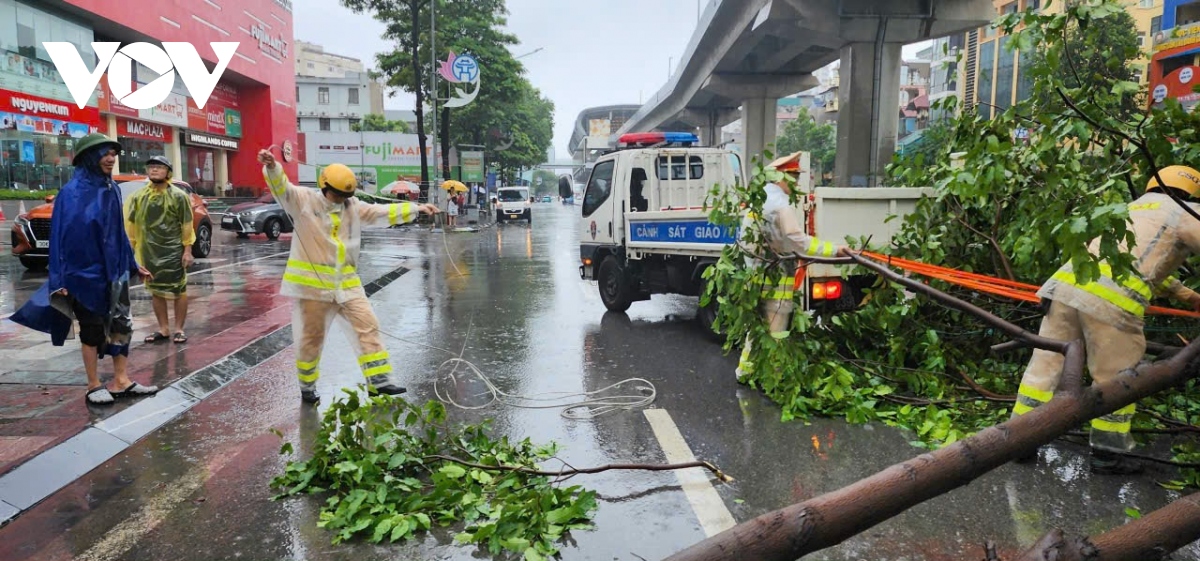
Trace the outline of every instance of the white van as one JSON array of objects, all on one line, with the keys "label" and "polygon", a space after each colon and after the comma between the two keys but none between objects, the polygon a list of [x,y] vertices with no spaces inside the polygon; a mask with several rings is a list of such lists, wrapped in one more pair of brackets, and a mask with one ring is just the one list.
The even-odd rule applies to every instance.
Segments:
[{"label": "white van", "polygon": [[497,190],[497,210],[496,219],[498,223],[507,220],[525,220],[532,224],[532,199],[529,193],[529,189],[525,187],[502,187]]}]

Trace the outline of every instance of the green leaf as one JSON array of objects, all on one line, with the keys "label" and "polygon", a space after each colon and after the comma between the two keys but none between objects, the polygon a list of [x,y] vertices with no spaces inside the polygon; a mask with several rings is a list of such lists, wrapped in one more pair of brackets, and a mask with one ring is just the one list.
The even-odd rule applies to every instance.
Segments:
[{"label": "green leaf", "polygon": [[545,561],[545,557],[536,551],[535,547],[530,547],[525,550],[523,556],[526,561]]},{"label": "green leaf", "polygon": [[462,477],[467,473],[465,468],[459,465],[453,464],[448,464],[439,469],[439,473],[451,479],[457,479]]},{"label": "green leaf", "polygon": [[1142,514],[1139,509],[1131,507],[1127,507],[1123,510],[1128,517],[1136,520],[1141,518]]}]

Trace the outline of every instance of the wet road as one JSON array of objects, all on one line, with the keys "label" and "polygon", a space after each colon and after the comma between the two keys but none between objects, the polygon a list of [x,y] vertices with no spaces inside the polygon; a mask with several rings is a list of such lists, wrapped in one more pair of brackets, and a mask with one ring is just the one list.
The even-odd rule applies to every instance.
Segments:
[{"label": "wet road", "polygon": [[[623,411],[591,420],[566,420],[555,410],[495,406],[476,413],[450,408],[456,419],[493,418],[497,432],[563,444],[562,458],[575,466],[622,462],[657,462],[687,454],[715,463],[738,480],[730,485],[682,484],[676,473],[607,473],[571,481],[594,488],[602,497],[594,531],[574,533],[563,559],[659,559],[724,526],[842,486],[918,453],[899,430],[826,421],[780,423],[778,407],[733,380],[734,361],[705,339],[692,317],[696,298],[662,297],[635,304],[628,314],[605,314],[594,286],[577,279],[576,207],[538,204],[532,226],[509,224],[475,233],[434,234],[417,229],[372,231],[363,253],[364,282],[374,282],[373,302],[391,351],[414,400],[433,399],[438,366],[460,352],[510,394],[597,390],[633,376],[651,380],[659,392],[652,410]],[[181,378],[216,354],[242,348],[236,380],[210,394],[180,388],[190,408],[0,529],[0,560],[354,559],[476,559],[488,554],[453,544],[447,531],[403,545],[329,544],[331,535],[315,526],[319,499],[308,497],[271,503],[267,483],[282,467],[276,428],[302,450],[315,432],[319,413],[298,403],[285,301],[274,295],[287,243],[219,238],[210,274],[195,275],[197,296],[206,302],[189,322],[192,341],[187,348],[134,349],[155,381]],[[1151,511],[1177,496],[1153,483],[1171,477],[1167,471],[1136,478],[1092,477],[1080,449],[1061,444],[1045,451],[1038,467],[1006,466],[960,490],[916,508],[812,559],[979,559],[986,539],[1000,544],[1002,557],[1057,526],[1072,532],[1096,533],[1126,522],[1125,507]],[[340,348],[341,334],[331,334],[322,363],[321,391],[326,397],[361,380],[354,356]],[[40,280],[14,271],[14,258],[0,258],[5,297],[19,302]],[[89,415],[70,387],[58,416]],[[68,345],[57,366],[68,377],[79,354]],[[466,382],[452,389],[468,403],[480,384]],[[1177,558],[1200,559],[1195,543]],[[26,340],[6,324],[0,336]],[[24,352],[12,351],[2,363],[23,360]],[[238,341],[218,337],[232,330]]]}]

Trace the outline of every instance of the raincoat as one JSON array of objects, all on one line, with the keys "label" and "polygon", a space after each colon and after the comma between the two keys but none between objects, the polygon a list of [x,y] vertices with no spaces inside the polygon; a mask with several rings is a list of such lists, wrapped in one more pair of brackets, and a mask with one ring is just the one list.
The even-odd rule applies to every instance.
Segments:
[{"label": "raincoat", "polygon": [[356,268],[361,244],[361,228],[365,225],[393,225],[411,222],[419,215],[418,205],[407,202],[388,204],[367,204],[351,196],[344,204],[331,203],[319,190],[302,188],[291,184],[280,165],[273,168],[264,167],[264,175],[272,194],[294,222],[293,239],[280,293],[295,299],[293,309],[293,333],[297,376],[303,388],[314,388],[319,376],[320,356],[329,326],[336,318],[346,322],[352,348],[365,377],[390,375],[394,370],[380,336],[378,320],[369,304]]},{"label": "raincoat", "polygon": [[[1115,278],[1110,266],[1102,264],[1100,278],[1085,284],[1077,280],[1070,264],[1062,266],[1039,290],[1038,295],[1052,302],[1039,330],[1039,335],[1060,340],[1084,339],[1086,345],[1088,371],[1096,382],[1106,382],[1124,370],[1136,366],[1143,356],[1146,348],[1143,317],[1150,300],[1157,295],[1169,295],[1181,301],[1191,301],[1197,294],[1171,275],[1189,256],[1200,254],[1200,222],[1191,217],[1165,193],[1149,192],[1128,206],[1135,242],[1132,248],[1121,247],[1134,256],[1135,274]],[[1064,356],[1036,349],[1021,381],[1012,415],[1021,415],[1052,399],[1062,374]],[[1137,406],[1133,404],[1091,422],[1091,443],[1093,447],[1118,451],[1129,451],[1136,445],[1130,434],[1130,425]],[[1094,255],[1100,250],[1098,239],[1088,248]],[[1200,204],[1191,207],[1200,210]]]},{"label": "raincoat", "polygon": [[[775,255],[799,254],[833,258],[838,248],[833,244],[809,235],[802,227],[789,200],[788,195],[777,184],[769,183],[765,186],[767,198],[763,205],[761,226],[766,244]],[[794,276],[777,272],[767,272],[767,278],[761,279],[762,289],[761,312],[772,333],[786,332],[794,309]],[[754,367],[751,359],[751,341],[747,337],[737,370],[737,376],[741,378],[753,372]],[[759,218],[750,212],[743,220],[741,232],[749,231]],[[747,258],[747,266],[757,267],[761,264],[758,259]],[[795,271],[795,263],[785,262],[784,271]],[[757,253],[763,253],[762,248],[748,248]]]},{"label": "raincoat", "polygon": [[[95,150],[83,155],[81,165],[76,167],[72,178],[54,200],[49,257],[49,280],[10,319],[18,324],[50,334],[54,346],[62,346],[71,329],[71,300],[105,319],[105,330],[108,341],[107,349],[100,348],[101,355],[127,354],[132,327],[127,293],[130,275],[136,275],[139,267],[122,224],[122,206],[119,188],[112,178],[100,170],[101,151]],[[66,297],[54,294],[65,287],[68,293]]]},{"label": "raincoat", "polygon": [[148,181],[147,186],[134,193],[124,205],[125,217],[125,227],[137,260],[152,273],[153,279],[146,283],[147,290],[154,296],[172,299],[186,292],[187,276],[182,260],[184,251],[195,242],[191,198],[187,193],[177,187],[169,185],[159,189]]}]

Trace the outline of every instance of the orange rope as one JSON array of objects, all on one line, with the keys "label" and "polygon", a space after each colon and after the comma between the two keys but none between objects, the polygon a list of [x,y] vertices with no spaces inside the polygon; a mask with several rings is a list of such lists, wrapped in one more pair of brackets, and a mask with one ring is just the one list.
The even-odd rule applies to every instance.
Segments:
[{"label": "orange rope", "polygon": [[[862,255],[878,262],[904,270],[981,292],[1028,302],[1037,303],[1040,299],[1036,293],[1040,288],[1039,286],[987,276],[871,252],[863,251]],[[1200,313],[1188,310],[1151,306],[1146,310],[1153,315],[1165,315],[1181,317],[1200,318]]]}]

